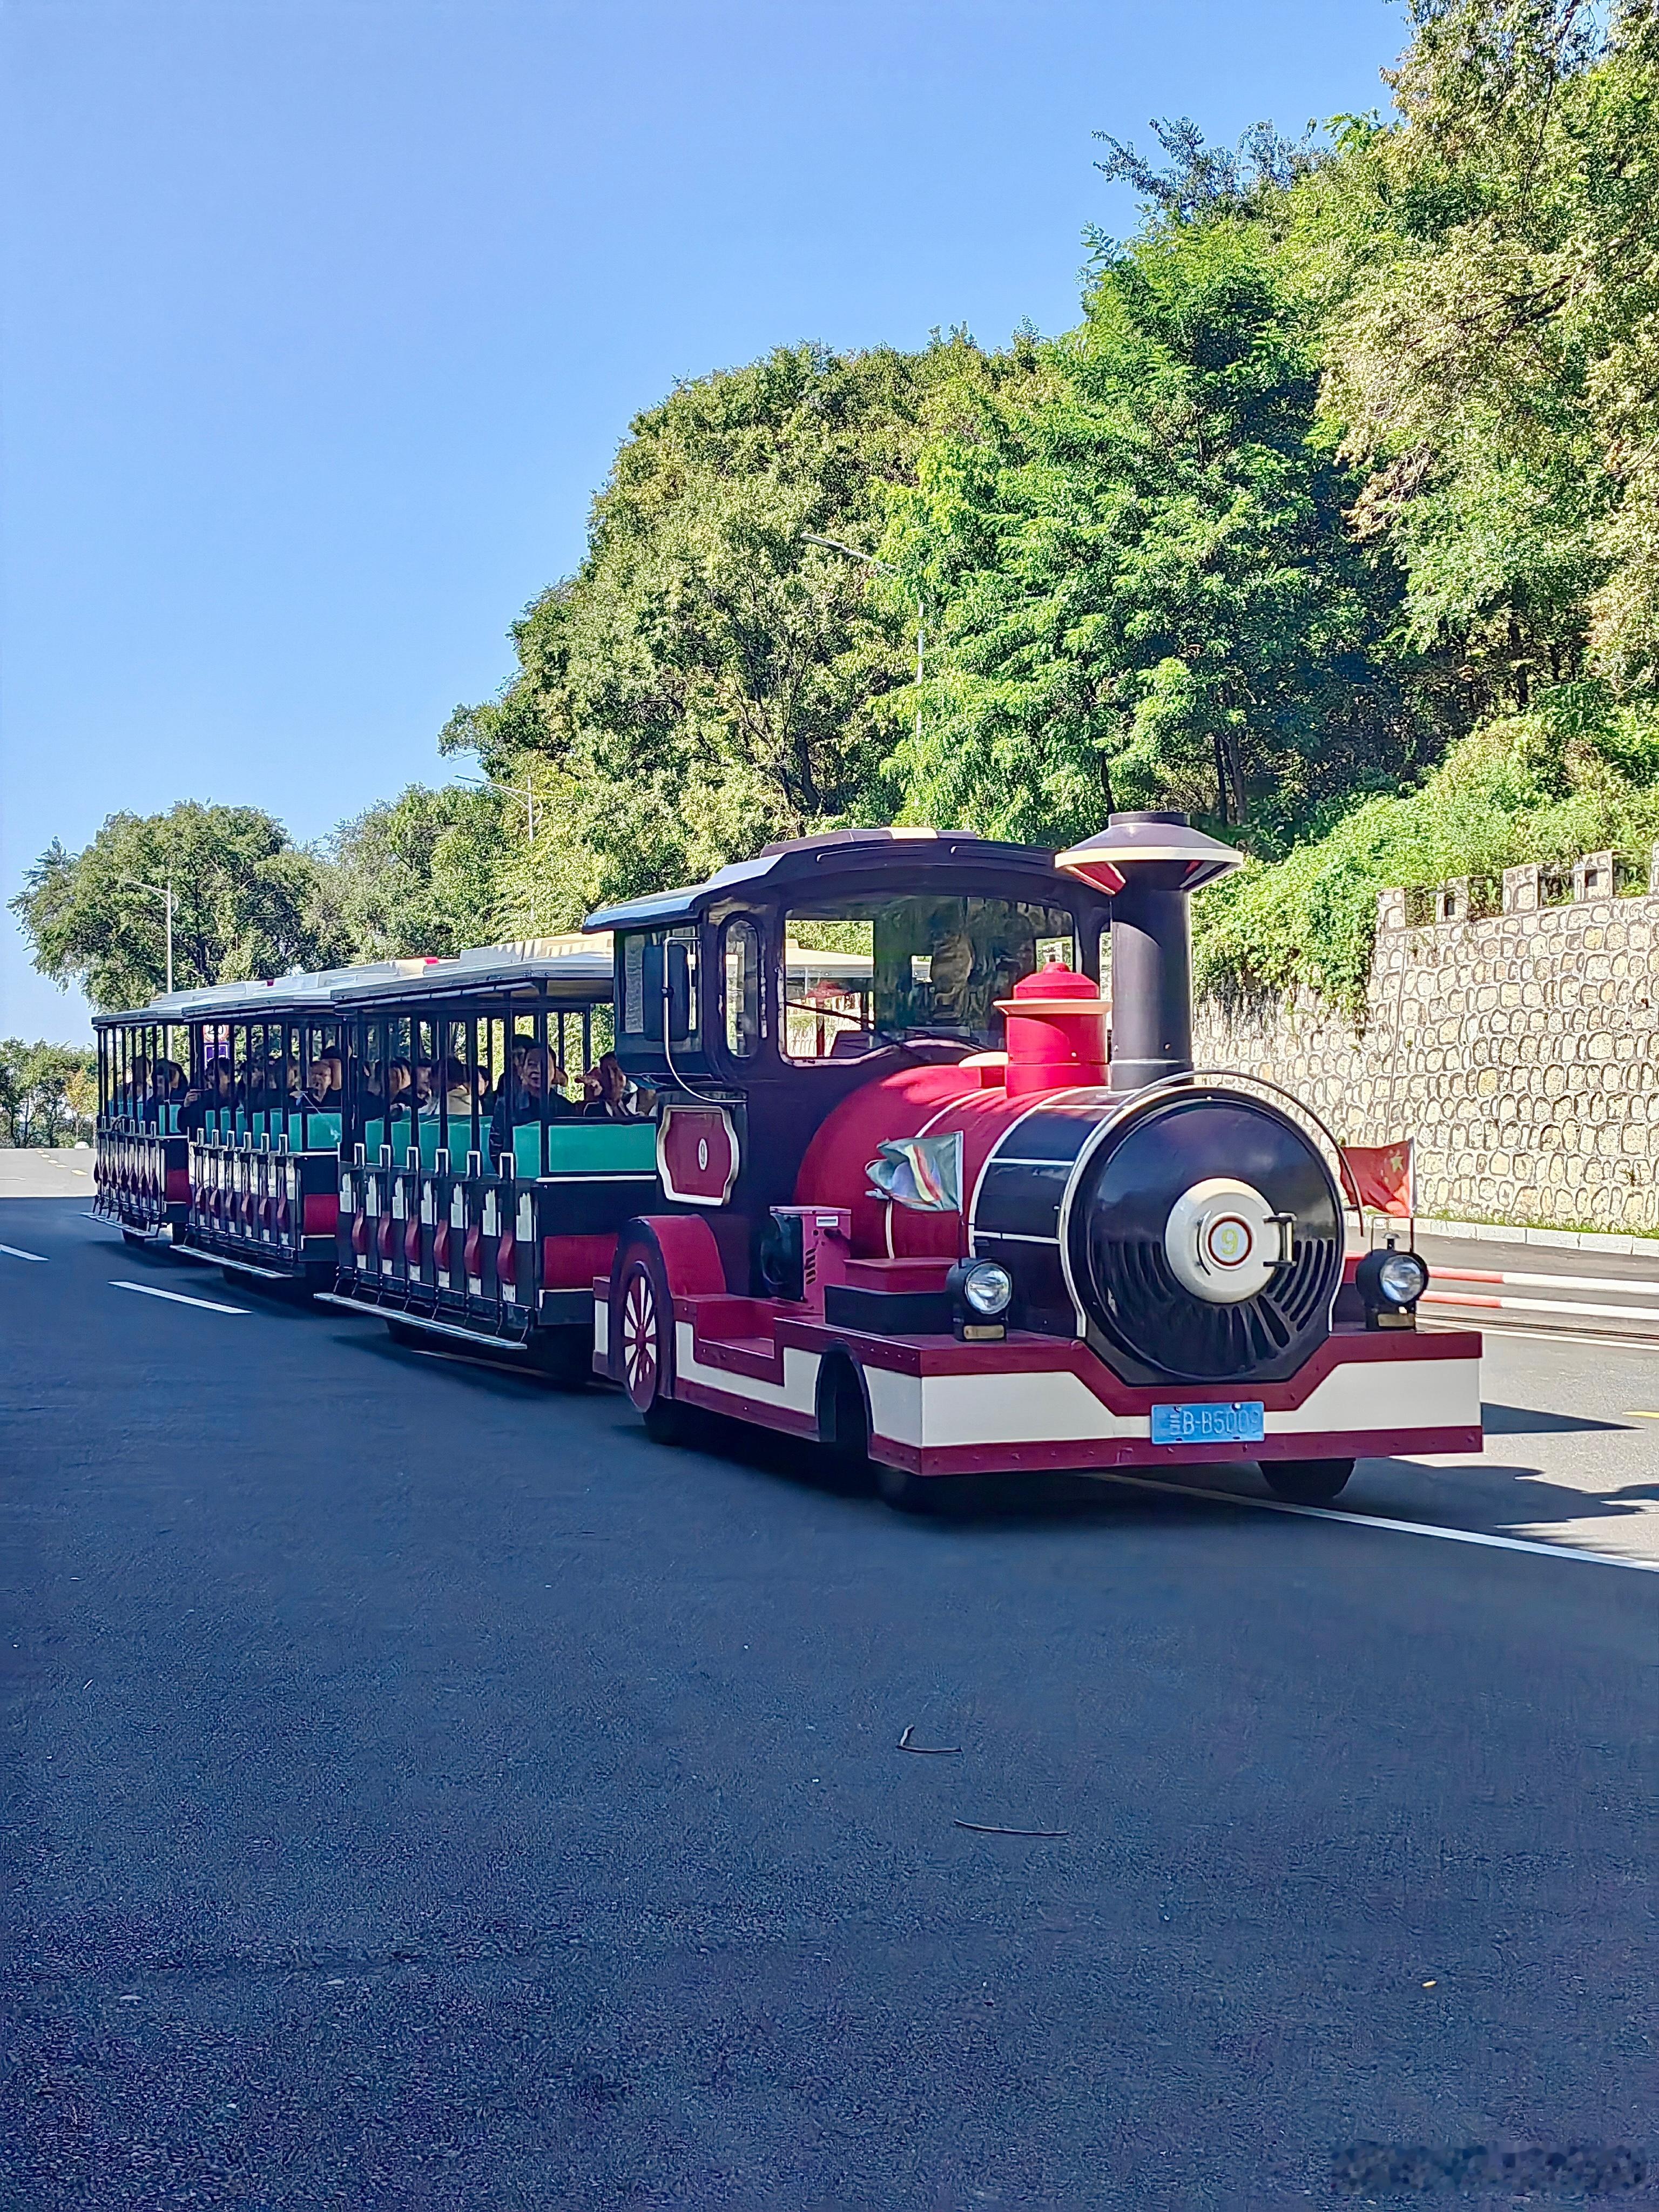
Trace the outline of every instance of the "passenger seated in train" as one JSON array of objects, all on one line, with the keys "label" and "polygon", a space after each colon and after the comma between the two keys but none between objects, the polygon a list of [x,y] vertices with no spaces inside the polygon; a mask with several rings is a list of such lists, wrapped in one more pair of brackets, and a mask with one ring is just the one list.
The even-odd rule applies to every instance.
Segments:
[{"label": "passenger seated in train", "polygon": [[339,1051],[331,1048],[312,1058],[307,1083],[293,1101],[297,1110],[337,1113],[341,1110],[343,1085],[343,1063]]},{"label": "passenger seated in train", "polygon": [[188,1088],[179,1109],[179,1126],[182,1133],[198,1137],[202,1132],[208,1112],[230,1108],[234,1100],[234,1085],[229,1060],[216,1056],[210,1060],[198,1084]]},{"label": "passenger seated in train", "polygon": [[187,1093],[188,1085],[185,1070],[178,1062],[165,1058],[156,1060],[152,1077],[149,1097],[145,1104],[143,1117],[148,1126],[161,1127],[165,1121],[167,1109],[179,1103]]},{"label": "passenger seated in train", "polygon": [[583,1118],[618,1121],[634,1121],[652,1119],[656,1097],[629,1083],[614,1053],[606,1053],[583,1077],[584,1102],[580,1109]]},{"label": "passenger seated in train", "polygon": [[430,1103],[422,1110],[434,1116],[438,1114],[440,1100],[450,1121],[471,1121],[476,1105],[481,1114],[488,1114],[492,1103],[486,1073],[482,1067],[469,1068],[462,1058],[452,1055],[440,1061],[435,1072]]},{"label": "passenger seated in train", "polygon": [[513,1152],[512,1130],[518,1127],[553,1120],[571,1115],[575,1111],[562,1090],[565,1079],[563,1069],[553,1067],[550,1086],[548,1054],[544,1047],[531,1042],[520,1055],[516,1051],[512,1059],[518,1073],[503,1082],[490,1121],[489,1148],[492,1158]]},{"label": "passenger seated in train", "polygon": [[124,1078],[118,1085],[113,1093],[114,1111],[118,1118],[137,1119],[149,1092],[150,1064],[147,1055],[139,1054],[133,1057]]}]

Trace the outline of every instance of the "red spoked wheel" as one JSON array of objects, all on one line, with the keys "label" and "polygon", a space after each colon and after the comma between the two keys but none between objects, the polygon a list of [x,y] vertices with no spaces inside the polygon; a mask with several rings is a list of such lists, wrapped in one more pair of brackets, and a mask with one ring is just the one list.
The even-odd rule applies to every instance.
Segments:
[{"label": "red spoked wheel", "polygon": [[664,1273],[656,1254],[636,1246],[626,1255],[620,1273],[618,1300],[613,1325],[617,1332],[618,1374],[630,1401],[643,1417],[647,1434],[656,1442],[672,1445],[686,1442],[690,1430],[686,1408],[672,1398],[672,1311]]}]

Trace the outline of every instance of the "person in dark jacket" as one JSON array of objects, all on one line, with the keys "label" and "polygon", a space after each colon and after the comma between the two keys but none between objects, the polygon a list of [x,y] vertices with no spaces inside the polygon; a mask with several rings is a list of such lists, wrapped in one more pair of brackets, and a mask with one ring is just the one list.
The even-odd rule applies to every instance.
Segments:
[{"label": "person in dark jacket", "polygon": [[574,1111],[562,1088],[564,1079],[562,1070],[553,1068],[553,1085],[548,1087],[548,1056],[544,1047],[533,1043],[520,1057],[514,1054],[516,1073],[503,1082],[490,1121],[489,1151],[492,1159],[512,1154],[514,1128],[542,1122],[544,1115],[549,1121],[569,1116]]}]

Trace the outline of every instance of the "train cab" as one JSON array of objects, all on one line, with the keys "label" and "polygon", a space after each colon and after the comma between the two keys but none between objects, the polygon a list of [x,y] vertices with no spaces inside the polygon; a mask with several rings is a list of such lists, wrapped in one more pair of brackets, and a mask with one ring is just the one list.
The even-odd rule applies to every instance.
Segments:
[{"label": "train cab", "polygon": [[426,963],[418,979],[371,977],[345,984],[334,995],[346,1052],[349,1122],[340,1159],[333,1304],[380,1315],[398,1340],[523,1359],[558,1378],[583,1381],[590,1372],[593,1276],[609,1267],[621,1222],[660,1206],[653,1090],[623,1078],[612,1050],[612,961],[608,942],[579,939],[494,946]]},{"label": "train cab", "polygon": [[1304,1103],[1252,1079],[1193,1070],[1188,900],[1241,857],[1173,814],[1116,814],[1099,837],[1060,855],[944,832],[872,830],[777,845],[694,886],[595,913],[615,946],[617,1057],[629,1075],[657,1089],[662,1211],[624,1224],[610,1271],[595,1282],[595,1370],[624,1389],[654,1436],[672,1442],[701,1408],[811,1439],[872,1468],[891,1503],[921,1505],[957,1472],[1181,1467],[1196,1458],[1254,1461],[1280,1495],[1309,1502],[1336,1496],[1361,1452],[1479,1449],[1479,1336],[1418,1331],[1402,1267],[1386,1313],[1357,1296],[1345,1247],[1344,1164],[1337,1141]]}]

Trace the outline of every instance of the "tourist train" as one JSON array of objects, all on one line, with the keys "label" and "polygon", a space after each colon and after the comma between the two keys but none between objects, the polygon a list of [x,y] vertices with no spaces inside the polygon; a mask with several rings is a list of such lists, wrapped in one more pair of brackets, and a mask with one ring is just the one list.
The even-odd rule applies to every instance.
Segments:
[{"label": "tourist train", "polygon": [[1364,1212],[1338,1141],[1304,1103],[1254,1078],[1193,1068],[1188,900],[1241,857],[1173,814],[1127,814],[1061,854],[941,830],[859,830],[778,844],[698,884],[600,910],[580,937],[185,993],[99,1022],[98,1211],[136,1239],[167,1238],[179,1255],[383,1317],[395,1335],[619,1386],[663,1443],[714,1413],[809,1440],[872,1475],[891,1504],[924,1505],[948,1475],[1255,1462],[1273,1491],[1302,1503],[1335,1498],[1358,1456],[1480,1449],[1479,1334],[1415,1326],[1427,1272],[1403,1231],[1367,1251]]}]

